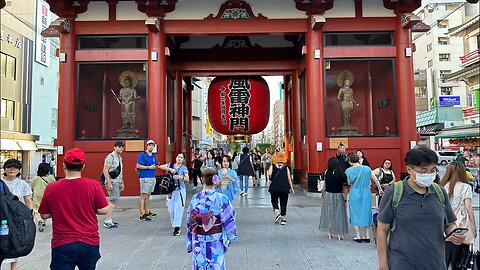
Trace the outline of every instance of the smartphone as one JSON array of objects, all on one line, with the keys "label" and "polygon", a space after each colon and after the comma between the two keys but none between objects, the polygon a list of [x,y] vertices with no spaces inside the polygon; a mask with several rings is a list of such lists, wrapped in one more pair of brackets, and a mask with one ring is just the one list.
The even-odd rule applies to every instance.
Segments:
[{"label": "smartphone", "polygon": [[455,229],[446,236],[445,239],[446,239],[453,235],[454,234],[458,234],[462,235],[466,233],[468,230],[468,228],[457,228]]}]

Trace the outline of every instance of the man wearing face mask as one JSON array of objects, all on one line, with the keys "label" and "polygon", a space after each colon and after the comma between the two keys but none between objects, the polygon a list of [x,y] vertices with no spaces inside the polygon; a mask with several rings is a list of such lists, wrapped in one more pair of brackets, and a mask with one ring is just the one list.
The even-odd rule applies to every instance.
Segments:
[{"label": "man wearing face mask", "polygon": [[[380,212],[378,216],[377,241],[377,248],[379,260],[379,269],[383,270],[388,269],[392,270],[399,269],[403,270],[428,269],[446,270],[445,259],[445,244],[444,236],[456,228],[455,222],[456,218],[445,190],[441,187],[433,183],[438,172],[437,164],[438,158],[435,152],[423,145],[410,150],[406,155],[405,160],[406,167],[409,177],[399,185],[403,185],[403,193],[395,196],[399,196],[398,204],[394,208],[394,191],[399,191],[390,185],[385,191],[380,206]],[[458,245],[462,244],[465,235],[454,234],[446,240]]]}]

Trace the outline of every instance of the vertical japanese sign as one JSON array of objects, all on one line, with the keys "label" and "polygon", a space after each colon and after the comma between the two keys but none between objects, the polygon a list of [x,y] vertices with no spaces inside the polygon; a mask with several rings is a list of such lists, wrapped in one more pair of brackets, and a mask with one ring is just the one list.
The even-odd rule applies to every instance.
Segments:
[{"label": "vertical japanese sign", "polygon": [[41,32],[47,28],[51,20],[51,16],[49,8],[49,4],[42,1],[37,1],[36,24],[36,41],[35,56],[35,60],[39,63],[48,67],[50,62],[50,43],[48,39],[42,36],[41,37]]},{"label": "vertical japanese sign", "polygon": [[250,113],[250,108],[249,103],[251,95],[250,92],[250,83],[247,77],[233,77],[229,86],[230,92],[228,95],[230,100],[230,111],[229,109],[230,123],[229,130],[232,131],[237,130],[241,130],[247,132],[250,130],[249,125],[250,121],[249,117]]}]

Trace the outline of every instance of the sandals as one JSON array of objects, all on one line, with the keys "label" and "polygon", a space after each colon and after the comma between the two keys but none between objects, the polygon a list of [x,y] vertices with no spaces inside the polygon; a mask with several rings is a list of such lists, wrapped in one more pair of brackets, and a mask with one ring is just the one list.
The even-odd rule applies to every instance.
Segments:
[{"label": "sandals", "polygon": [[339,241],[344,240],[344,236],[342,235],[338,235],[338,239]]},{"label": "sandals", "polygon": [[335,235],[330,233],[327,234],[327,235],[329,239],[331,239],[335,237]]},{"label": "sandals", "polygon": [[353,242],[354,241],[358,243],[361,243],[362,241],[362,239],[360,238],[353,238]]}]

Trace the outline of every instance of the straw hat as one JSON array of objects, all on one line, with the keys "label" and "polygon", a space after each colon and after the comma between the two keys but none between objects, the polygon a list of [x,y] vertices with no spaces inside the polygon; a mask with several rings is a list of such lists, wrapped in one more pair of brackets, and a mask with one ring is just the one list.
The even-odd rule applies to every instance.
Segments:
[{"label": "straw hat", "polygon": [[280,163],[284,163],[286,162],[285,153],[283,152],[277,152],[276,154],[272,156],[272,163],[276,163],[274,164]]}]

